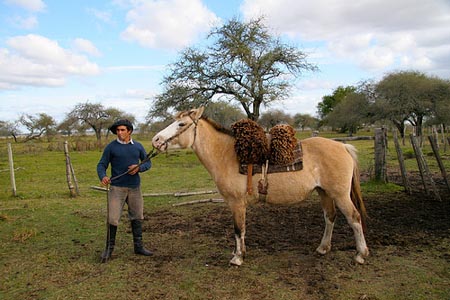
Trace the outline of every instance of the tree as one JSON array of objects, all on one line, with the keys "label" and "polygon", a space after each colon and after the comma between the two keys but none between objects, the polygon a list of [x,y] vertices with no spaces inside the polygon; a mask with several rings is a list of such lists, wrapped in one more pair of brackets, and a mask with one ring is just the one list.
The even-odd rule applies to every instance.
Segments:
[{"label": "tree", "polygon": [[344,97],[325,118],[326,123],[330,125],[335,128],[339,128],[341,132],[347,132],[348,130],[348,135],[351,137],[364,122],[367,118],[369,105],[365,94],[356,92],[351,92]]},{"label": "tree", "polygon": [[40,113],[35,115],[27,114],[22,114],[20,117],[18,122],[27,128],[28,132],[25,138],[25,142],[30,140],[39,138],[44,135],[49,139],[56,133],[55,126],[56,128],[56,123],[54,119],[50,116],[45,113]]},{"label": "tree", "polygon": [[275,110],[273,111],[262,113],[259,123],[268,130],[274,126],[280,124],[293,124],[293,120],[291,116],[287,114],[280,110]]},{"label": "tree", "polygon": [[66,116],[66,117],[62,122],[58,124],[57,129],[57,130],[69,136],[71,136],[74,130],[79,130],[79,124],[78,119],[73,116]]},{"label": "tree", "polygon": [[349,94],[356,91],[356,87],[350,86],[345,87],[341,86],[339,86],[333,91],[332,95],[326,95],[322,97],[322,101],[318,103],[317,108],[317,112],[321,120],[325,119],[326,116],[333,111],[336,106]]},{"label": "tree", "polygon": [[219,124],[225,127],[230,127],[232,123],[237,121],[246,117],[239,108],[224,101],[220,101],[216,102],[212,102],[207,106],[206,106],[203,114],[209,117]]},{"label": "tree", "polygon": [[377,96],[376,102],[378,118],[387,118],[392,121],[399,131],[402,137],[404,137],[404,125],[406,121],[415,127],[415,133],[417,137],[422,137],[422,125],[425,117],[433,115],[433,104],[436,100],[437,96],[437,90],[433,88],[433,78],[429,77],[422,73],[414,71],[401,71],[388,74],[378,83],[376,87]]},{"label": "tree", "polygon": [[98,103],[91,103],[87,102],[85,103],[81,103],[76,105],[74,109],[68,114],[66,119],[73,120],[77,120],[80,126],[85,125],[90,127],[88,128],[92,128],[95,133],[98,143],[101,139],[101,131],[107,131],[108,133],[108,128],[112,125],[114,121],[120,118],[124,118],[128,119],[134,124],[135,119],[132,115],[126,114],[118,109],[112,108],[105,108],[102,104]]},{"label": "tree", "polygon": [[213,29],[207,37],[213,41],[212,45],[207,47],[204,51],[193,48],[188,48],[182,51],[180,59],[170,66],[169,75],[164,78],[162,83],[164,87],[163,93],[157,96],[153,107],[149,113],[149,117],[162,116],[167,116],[171,109],[182,110],[207,104],[218,99],[229,101],[238,101],[249,118],[255,120],[259,118],[261,105],[268,106],[272,101],[285,99],[289,93],[289,89],[296,79],[305,71],[315,71],[317,67],[307,62],[305,53],[292,46],[282,43],[280,39],[270,35],[268,29],[263,23],[263,18],[258,18],[245,23],[232,19],[222,26]]},{"label": "tree", "polygon": [[309,114],[304,114],[298,113],[293,116],[293,124],[295,128],[299,128],[303,131],[307,128],[316,128],[319,122],[319,120]]},{"label": "tree", "polygon": [[17,141],[17,135],[20,133],[18,129],[18,125],[17,122],[1,121],[0,122],[0,136],[7,136],[11,135],[14,139],[16,143]]},{"label": "tree", "polygon": [[432,98],[433,106],[432,111],[432,115],[427,123],[434,125],[443,125],[444,128],[450,124],[450,80],[446,80],[438,78],[432,78],[431,81],[432,86],[431,89],[434,92],[430,95]]}]

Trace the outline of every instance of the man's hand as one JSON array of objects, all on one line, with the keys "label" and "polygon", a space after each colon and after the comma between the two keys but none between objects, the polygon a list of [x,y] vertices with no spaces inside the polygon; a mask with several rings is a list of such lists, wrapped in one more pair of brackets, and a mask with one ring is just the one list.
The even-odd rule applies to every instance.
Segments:
[{"label": "man's hand", "polygon": [[128,168],[129,172],[128,170],[128,174],[133,175],[137,174],[139,171],[139,165],[135,164],[134,165],[130,165]]},{"label": "man's hand", "polygon": [[111,183],[111,181],[109,177],[107,176],[106,176],[102,178],[101,183],[105,186],[106,186]]}]

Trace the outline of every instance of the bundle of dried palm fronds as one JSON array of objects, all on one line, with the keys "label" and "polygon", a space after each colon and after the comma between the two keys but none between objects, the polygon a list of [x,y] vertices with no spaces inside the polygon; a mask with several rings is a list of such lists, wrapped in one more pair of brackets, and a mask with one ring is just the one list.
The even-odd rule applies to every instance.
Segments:
[{"label": "bundle of dried palm fronds", "polygon": [[243,119],[232,124],[231,127],[233,133],[236,139],[235,144],[235,150],[241,164],[262,164],[268,159],[269,151],[269,146],[266,135],[262,127],[257,123],[249,119]]},{"label": "bundle of dried palm fronds", "polygon": [[297,139],[295,137],[295,131],[290,125],[282,124],[281,125],[277,125],[271,128],[269,132],[271,136],[270,147],[270,153],[269,160],[271,164],[276,165],[286,165],[292,163],[295,159],[294,155],[294,151],[296,147],[297,143]]}]

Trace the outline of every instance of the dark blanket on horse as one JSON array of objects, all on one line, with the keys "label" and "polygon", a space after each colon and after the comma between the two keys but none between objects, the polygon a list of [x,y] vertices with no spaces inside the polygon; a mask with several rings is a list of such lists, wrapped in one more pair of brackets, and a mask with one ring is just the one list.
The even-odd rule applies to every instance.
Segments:
[{"label": "dark blanket on horse", "polygon": [[[302,170],[303,166],[303,157],[301,143],[299,140],[296,147],[294,151],[294,159],[291,163],[284,165],[274,165],[269,161],[268,169],[267,173],[287,172],[296,171]],[[240,164],[239,173],[247,175],[248,164]],[[254,163],[253,168],[253,174],[262,173],[262,166]]]}]

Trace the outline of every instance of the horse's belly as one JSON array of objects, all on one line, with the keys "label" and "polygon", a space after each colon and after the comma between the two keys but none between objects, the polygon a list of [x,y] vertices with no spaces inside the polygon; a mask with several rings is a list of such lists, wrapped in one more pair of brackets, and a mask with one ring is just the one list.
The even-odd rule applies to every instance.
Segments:
[{"label": "horse's belly", "polygon": [[310,196],[315,187],[315,183],[311,180],[306,179],[308,178],[303,178],[303,180],[298,180],[298,178],[290,176],[278,176],[275,178],[268,178],[268,184],[269,182],[268,191],[266,202],[274,204],[289,204],[305,200]]}]

